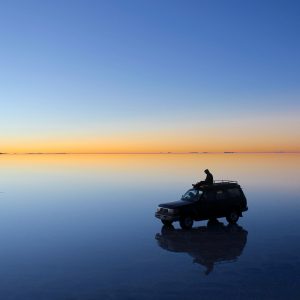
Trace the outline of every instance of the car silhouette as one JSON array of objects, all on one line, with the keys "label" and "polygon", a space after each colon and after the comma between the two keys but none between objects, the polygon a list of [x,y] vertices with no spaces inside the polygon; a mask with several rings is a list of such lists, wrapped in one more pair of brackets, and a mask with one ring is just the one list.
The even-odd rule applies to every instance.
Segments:
[{"label": "car silhouette", "polygon": [[248,232],[240,226],[236,224],[228,224],[226,227],[223,223],[216,221],[209,221],[207,226],[203,226],[189,230],[176,229],[172,226],[163,226],[161,233],[157,233],[155,237],[159,246],[168,251],[180,253],[186,253],[194,258],[193,262],[201,265],[206,268],[205,273],[207,275],[214,269],[215,264],[226,263],[230,263],[235,262],[242,253],[246,245]]},{"label": "car silhouette", "polygon": [[240,185],[235,181],[216,181],[212,184],[198,186],[188,190],[181,198],[181,200],[173,202],[160,204],[157,209],[155,216],[162,221],[163,225],[171,225],[174,221],[179,221],[182,229],[190,229],[193,225],[193,221],[210,220],[216,220],[217,218],[226,217],[227,221],[232,224],[236,223],[242,215],[242,213],[248,210],[246,198]]}]

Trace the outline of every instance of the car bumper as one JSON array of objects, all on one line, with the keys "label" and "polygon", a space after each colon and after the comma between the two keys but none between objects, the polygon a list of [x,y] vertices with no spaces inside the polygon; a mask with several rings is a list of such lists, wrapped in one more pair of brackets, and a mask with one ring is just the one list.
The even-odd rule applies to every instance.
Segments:
[{"label": "car bumper", "polygon": [[155,213],[155,217],[163,221],[170,221],[172,222],[177,221],[179,220],[179,216],[177,215],[170,215],[158,213]]}]

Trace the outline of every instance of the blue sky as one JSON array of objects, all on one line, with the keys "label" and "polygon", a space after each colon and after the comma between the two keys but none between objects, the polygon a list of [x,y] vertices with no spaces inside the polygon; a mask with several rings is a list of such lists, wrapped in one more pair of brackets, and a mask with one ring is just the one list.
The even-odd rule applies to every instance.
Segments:
[{"label": "blue sky", "polygon": [[[294,1],[200,1],[0,1],[0,93],[2,116],[0,122],[2,129],[0,139],[2,147],[9,149],[27,139],[34,146],[41,137],[54,142],[55,137],[77,139],[79,144],[82,136],[93,135],[93,141],[107,137],[114,138],[131,139],[137,131],[151,139],[159,147],[159,140],[155,140],[155,135],[172,136],[180,142],[185,132],[199,134],[199,129],[215,129],[212,138],[218,139],[218,129],[226,128],[247,127],[245,134],[249,134],[257,145],[263,136],[255,140],[255,134],[260,126],[266,126],[270,135],[277,138],[277,142],[269,146],[274,150],[282,149],[289,143],[288,149],[300,150],[299,134],[300,84],[300,2]],[[203,149],[207,136],[203,135],[203,143],[193,145],[199,150]],[[231,138],[239,145],[242,131]],[[95,151],[102,150],[96,145]],[[281,127],[280,135],[276,134]]]}]

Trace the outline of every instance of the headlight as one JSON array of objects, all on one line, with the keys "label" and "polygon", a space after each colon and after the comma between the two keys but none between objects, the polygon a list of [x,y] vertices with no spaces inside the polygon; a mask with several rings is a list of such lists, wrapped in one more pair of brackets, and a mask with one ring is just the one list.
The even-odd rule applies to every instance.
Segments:
[{"label": "headlight", "polygon": [[176,209],[168,209],[168,213],[171,214],[177,214],[178,212],[178,210]]}]

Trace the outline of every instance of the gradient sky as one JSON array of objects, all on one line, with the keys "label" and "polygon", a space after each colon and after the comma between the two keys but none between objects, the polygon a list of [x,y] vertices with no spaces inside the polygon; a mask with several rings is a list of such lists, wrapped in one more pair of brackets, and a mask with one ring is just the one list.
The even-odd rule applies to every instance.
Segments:
[{"label": "gradient sky", "polygon": [[141,152],[164,151],[300,151],[300,1],[242,1],[238,0],[158,1],[129,0],[125,1],[70,1],[28,1],[0,0],[0,99],[1,103],[0,134],[0,152]]}]

